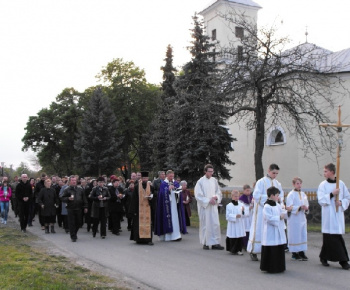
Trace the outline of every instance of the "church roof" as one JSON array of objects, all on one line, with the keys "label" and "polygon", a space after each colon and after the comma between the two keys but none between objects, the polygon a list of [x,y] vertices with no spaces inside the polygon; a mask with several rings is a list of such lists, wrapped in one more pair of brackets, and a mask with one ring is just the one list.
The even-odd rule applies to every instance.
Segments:
[{"label": "church roof", "polygon": [[337,64],[341,65],[339,72],[350,72],[350,48],[342,50],[341,51],[332,53],[331,55],[333,62],[337,63]]},{"label": "church roof", "polygon": [[300,63],[312,61],[320,70],[325,72],[332,73],[337,73],[350,72],[350,48],[342,50],[338,52],[333,52],[331,51],[311,43],[303,43],[291,49],[286,50],[284,53],[288,55],[289,51],[296,51],[298,50],[302,52],[302,55],[306,56],[306,58],[301,59],[296,55],[291,55],[290,58],[296,57],[296,62]]},{"label": "church roof", "polygon": [[[254,7],[259,9],[263,7],[261,6],[255,2],[251,0],[223,0],[223,2],[227,2],[240,4],[242,5]],[[207,6],[206,8],[202,10],[199,14],[201,14],[208,9],[215,5],[216,3],[222,1],[220,0],[212,0]]]}]

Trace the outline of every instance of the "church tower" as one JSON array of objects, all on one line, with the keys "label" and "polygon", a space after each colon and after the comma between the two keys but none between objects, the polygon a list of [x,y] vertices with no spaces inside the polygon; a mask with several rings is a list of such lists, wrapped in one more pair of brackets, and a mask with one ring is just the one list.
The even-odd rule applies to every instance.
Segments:
[{"label": "church tower", "polygon": [[[212,2],[209,6],[199,13],[199,14],[203,16],[204,24],[206,28],[207,34],[212,40],[218,42],[218,52],[220,47],[227,47],[231,44],[237,45],[237,48],[240,49],[240,38],[244,37],[244,32],[243,28],[237,26],[233,28],[234,24],[230,23],[220,16],[234,11],[236,14],[243,15],[251,22],[255,25],[257,25],[257,16],[258,10],[262,8],[260,5],[251,0],[217,0]],[[241,48],[243,52],[243,48],[241,47]]]}]

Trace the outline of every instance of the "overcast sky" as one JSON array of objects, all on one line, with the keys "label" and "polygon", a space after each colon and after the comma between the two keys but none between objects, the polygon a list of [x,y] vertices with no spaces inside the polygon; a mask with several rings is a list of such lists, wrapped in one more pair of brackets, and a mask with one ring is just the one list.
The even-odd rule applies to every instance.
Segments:
[{"label": "overcast sky", "polygon": [[[191,40],[189,31],[192,27],[192,16],[206,7],[210,0],[135,0],[131,1],[121,0],[36,0],[0,0],[0,84],[2,133],[0,135],[0,162],[17,166],[23,161],[29,163],[30,154],[21,152],[22,145],[21,140],[25,133],[24,129],[30,115],[36,115],[39,110],[48,106],[65,87],[73,87],[80,91],[97,84],[95,77],[107,63],[116,58],[122,58],[126,61],[132,61],[139,67],[145,70],[147,79],[150,83],[159,84],[162,80],[161,68],[168,43],[173,46],[174,62],[175,66],[180,66],[189,60],[190,56],[186,48]],[[258,15],[259,25],[270,25],[274,22],[283,22],[281,31],[292,39],[295,44],[305,42],[305,27],[308,26],[308,41],[335,52],[350,47],[350,35],[347,21],[348,11],[345,6],[346,1],[338,0],[329,1],[311,0],[255,0],[262,8]]]}]

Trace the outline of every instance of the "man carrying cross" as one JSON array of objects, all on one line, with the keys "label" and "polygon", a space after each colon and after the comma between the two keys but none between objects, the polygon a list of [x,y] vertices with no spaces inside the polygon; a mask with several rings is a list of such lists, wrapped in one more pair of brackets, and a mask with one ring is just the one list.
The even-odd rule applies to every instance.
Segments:
[{"label": "man carrying cross", "polygon": [[327,164],[324,168],[324,177],[327,179],[320,184],[317,192],[318,201],[322,208],[322,222],[323,244],[321,249],[320,258],[322,265],[328,267],[329,265],[328,261],[339,262],[343,269],[348,270],[350,266],[348,263],[349,258],[343,237],[342,236],[345,232],[345,225],[344,212],[349,206],[350,200],[350,196],[347,186],[339,179],[340,160],[340,156],[342,141],[342,127],[350,127],[350,125],[342,124],[341,119],[341,109],[339,105],[338,112],[338,122],[335,124],[319,124],[323,127],[332,127],[336,129],[338,135],[337,158],[337,166],[331,163]]},{"label": "man carrying cross", "polygon": [[[339,262],[343,269],[348,270],[350,266],[348,263],[349,259],[344,240],[342,236],[345,232],[345,228],[344,211],[348,208],[350,201],[350,196],[347,186],[339,179],[339,188],[336,188],[335,164],[330,163],[324,166],[324,176],[326,179],[319,185],[317,193],[318,201],[322,208],[322,223],[323,243],[320,254],[320,260],[323,266],[329,266],[328,261]],[[335,208],[338,207],[338,212]]]}]

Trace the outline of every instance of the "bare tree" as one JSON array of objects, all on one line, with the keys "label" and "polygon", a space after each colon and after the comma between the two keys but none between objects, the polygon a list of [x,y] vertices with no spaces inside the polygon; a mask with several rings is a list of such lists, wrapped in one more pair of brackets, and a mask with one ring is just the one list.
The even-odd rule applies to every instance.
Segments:
[{"label": "bare tree", "polygon": [[331,148],[333,137],[331,132],[322,132],[318,125],[321,122],[329,122],[329,112],[341,101],[341,97],[349,93],[343,86],[343,82],[338,73],[344,65],[337,62],[332,56],[331,52],[309,43],[305,43],[289,49],[285,49],[290,42],[287,37],[281,38],[276,37],[277,28],[273,25],[270,29],[262,28],[257,30],[256,23],[251,22],[243,15],[231,10],[224,14],[220,15],[230,27],[239,29],[232,29],[232,33],[240,32],[239,39],[239,44],[231,42],[229,46],[221,48],[222,54],[220,58],[226,62],[222,71],[223,93],[230,96],[229,106],[231,115],[235,122],[243,123],[248,130],[255,130],[255,152],[254,159],[256,180],[264,175],[262,159],[265,143],[265,132],[272,126],[279,124],[284,126],[292,136],[296,137],[306,157],[311,153],[317,158],[327,149]]}]

